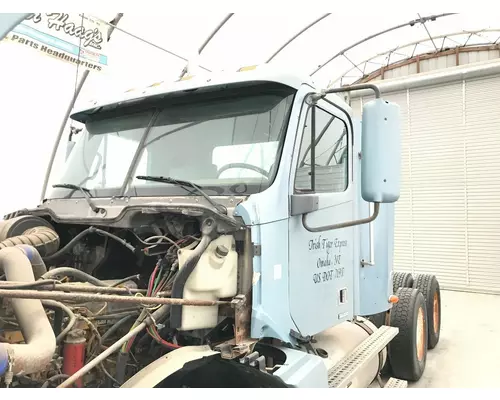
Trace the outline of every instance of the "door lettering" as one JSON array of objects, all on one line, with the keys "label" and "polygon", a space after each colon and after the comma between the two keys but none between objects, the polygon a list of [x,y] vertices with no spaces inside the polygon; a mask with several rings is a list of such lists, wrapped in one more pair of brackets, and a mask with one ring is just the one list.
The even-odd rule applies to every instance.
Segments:
[{"label": "door lettering", "polygon": [[343,248],[347,247],[348,241],[336,238],[332,240],[328,238],[324,238],[320,235],[319,237],[309,240],[308,247],[309,252],[319,253],[316,262],[316,268],[322,270],[313,273],[313,281],[315,284],[332,281],[344,277],[344,268],[342,265],[342,258]]}]

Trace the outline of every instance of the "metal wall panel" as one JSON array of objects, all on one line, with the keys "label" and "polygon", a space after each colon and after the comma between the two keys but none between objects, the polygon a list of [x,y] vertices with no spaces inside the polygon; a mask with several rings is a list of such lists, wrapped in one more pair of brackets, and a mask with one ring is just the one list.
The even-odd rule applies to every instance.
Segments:
[{"label": "metal wall panel", "polygon": [[466,242],[466,205],[464,144],[465,134],[463,119],[463,85],[459,82],[440,86],[409,90],[410,109],[409,114],[409,144],[411,159],[410,185],[412,193],[412,219],[413,261],[412,270],[416,272],[436,274],[443,287],[458,289],[465,289],[467,285]]},{"label": "metal wall panel", "polygon": [[[500,293],[500,219],[500,76],[495,76],[387,94],[383,97],[400,104],[402,114],[402,183],[400,200],[396,204],[395,248],[394,263],[395,270],[416,273],[431,273],[437,276],[443,288],[489,293]],[[370,100],[366,97],[353,99],[351,103],[356,117],[361,117],[362,103]]]},{"label": "metal wall panel", "polygon": [[500,76],[490,78],[470,80],[464,83],[465,107],[464,121],[465,125],[466,160],[467,204],[467,222],[466,233],[468,240],[467,253],[468,273],[468,289],[475,291],[500,293],[500,138]]}]

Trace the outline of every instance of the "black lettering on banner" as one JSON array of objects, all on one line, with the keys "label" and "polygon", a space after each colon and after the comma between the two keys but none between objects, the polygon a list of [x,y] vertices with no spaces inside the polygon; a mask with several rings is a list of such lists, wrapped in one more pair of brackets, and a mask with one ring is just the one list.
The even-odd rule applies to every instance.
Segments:
[{"label": "black lettering on banner", "polygon": [[[81,40],[80,44],[85,50],[96,57],[100,54],[89,50],[91,49],[102,50],[102,45],[105,39],[102,31],[98,28],[86,29],[82,23],[82,14],[75,15],[74,20],[71,19],[70,14],[66,13],[32,13],[27,16],[25,20],[36,24],[45,25],[48,29],[53,31],[62,32],[67,35]],[[76,57],[57,50],[49,48],[42,43],[38,43],[28,38],[13,34],[11,40],[21,44],[28,45],[49,55],[77,65],[82,65],[91,70],[101,71],[103,66],[82,60],[80,60]],[[87,21],[94,22],[91,17],[84,16]]]},{"label": "black lettering on banner", "polygon": [[63,13],[47,13],[48,19],[48,28],[58,31],[62,30],[65,33],[69,35],[83,40],[82,45],[85,47],[92,47],[101,51],[103,40],[102,33],[96,28],[87,30],[80,24],[75,24],[74,22],[68,21],[69,14]]},{"label": "black lettering on banner", "polygon": [[27,16],[29,17],[26,17],[26,20],[33,20],[34,23],[40,23],[42,19],[41,14],[42,13],[32,13]]},{"label": "black lettering on banner", "polygon": [[337,238],[333,240],[328,238],[324,238],[320,235],[319,237],[309,240],[308,247],[309,252],[319,253],[316,263],[316,268],[322,271],[313,272],[313,281],[315,284],[329,282],[344,277],[345,269],[341,264],[342,262],[342,249],[348,245],[347,240],[341,240]]}]

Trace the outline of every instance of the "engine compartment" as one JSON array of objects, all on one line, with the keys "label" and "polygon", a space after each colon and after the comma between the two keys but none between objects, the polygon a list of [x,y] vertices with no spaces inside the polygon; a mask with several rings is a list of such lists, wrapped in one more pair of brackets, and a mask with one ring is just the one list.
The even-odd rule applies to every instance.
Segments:
[{"label": "engine compartment", "polygon": [[[234,229],[230,232],[211,216],[201,215],[192,216],[179,213],[138,213],[129,219],[128,226],[117,227],[56,222],[49,214],[24,212],[7,216],[0,224],[0,255],[10,248],[20,249],[31,263],[33,277],[19,282],[9,280],[0,259],[0,299],[2,306],[0,313],[0,350],[28,343],[25,335],[27,322],[20,319],[21,311],[14,308],[20,301],[41,302],[56,339],[55,351],[49,361],[29,373],[18,370],[14,358],[24,355],[15,351],[0,357],[0,375],[4,374],[5,387],[53,387],[62,383],[142,323],[147,323],[146,328],[122,343],[119,349],[69,385],[83,387],[119,387],[129,378],[155,360],[174,350],[185,346],[238,347],[249,325],[249,303],[251,275],[251,239],[248,229]],[[154,303],[155,299],[173,299],[176,303]],[[261,362],[259,370],[266,370]]]}]

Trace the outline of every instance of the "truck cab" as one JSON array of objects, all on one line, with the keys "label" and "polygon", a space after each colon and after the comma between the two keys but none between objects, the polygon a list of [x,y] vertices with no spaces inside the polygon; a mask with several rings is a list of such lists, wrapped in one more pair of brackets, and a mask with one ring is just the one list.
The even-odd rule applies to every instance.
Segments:
[{"label": "truck cab", "polygon": [[[296,342],[291,331],[305,338],[357,316],[388,310],[392,285],[387,273],[380,272],[364,285],[362,254],[372,245],[356,221],[365,216],[368,203],[361,197],[361,131],[359,122],[354,121],[350,107],[335,93],[311,100],[318,92],[311,80],[264,68],[255,67],[220,76],[188,77],[169,85],[161,84],[144,90],[125,93],[118,101],[101,102],[74,113],[71,119],[86,125],[56,181],[83,186],[89,190],[96,203],[106,202],[106,215],[95,214],[82,200],[67,210],[72,214],[83,213],[89,221],[108,221],[119,218],[120,204],[175,202],[191,202],[213,208],[203,197],[191,196],[183,187],[136,178],[143,176],[169,177],[198,184],[209,197],[229,208],[227,217],[237,218],[250,231],[254,253],[252,260],[252,337],[271,337],[288,342]],[[72,217],[59,211],[68,198],[76,200],[84,194],[63,188],[51,188],[46,195],[46,206],[64,219]],[[367,157],[381,157],[377,162],[390,164],[397,172],[399,159],[398,133],[386,137],[387,154],[375,147],[366,149],[377,153]],[[398,174],[392,174],[393,182],[385,183],[389,190],[399,187]],[[391,235],[380,235],[389,246],[393,243]],[[375,267],[388,271],[392,265],[384,264]],[[389,201],[395,201],[398,195],[395,191]]]},{"label": "truck cab", "polygon": [[[41,205],[18,215],[47,220],[60,237],[63,248],[72,247],[65,261],[101,279],[119,279],[138,272],[148,277],[154,267],[150,262],[163,239],[171,246],[166,255],[175,274],[170,295],[173,299],[216,303],[202,307],[172,303],[166,323],[176,339],[187,344],[153,360],[124,383],[123,387],[164,387],[204,385],[196,380],[205,375],[212,385],[231,385],[223,369],[208,365],[214,357],[258,371],[252,385],[264,387],[367,387],[377,377],[388,359],[387,345],[398,335],[398,324],[385,324],[391,308],[397,306],[398,298],[412,302],[411,318],[426,307],[417,291],[393,293],[392,268],[394,203],[399,199],[400,173],[399,107],[381,99],[377,88],[369,85],[320,91],[309,77],[302,77],[266,66],[245,68],[238,71],[186,77],[174,82],[163,82],[81,106],[70,118],[82,128],[74,142],[56,144],[68,155],[63,167],[48,171],[54,185],[47,190]],[[102,228],[125,241],[138,239],[139,254],[124,254],[100,241],[86,242],[80,246],[71,245],[80,230],[90,226]],[[377,98],[364,106],[362,122],[354,120],[350,107],[337,93],[364,88],[374,89]],[[401,373],[400,379],[419,379],[425,366],[425,355],[413,357],[416,348],[428,348],[425,334],[415,348],[416,327],[411,340],[400,353],[411,358],[411,373]],[[384,324],[374,325],[368,317],[383,314]],[[243,372],[233,380],[247,386]],[[228,300],[230,307],[218,306],[218,300]],[[192,372],[195,364],[200,362],[201,373]],[[232,333],[221,339],[221,331]],[[427,326],[424,319],[419,332]]]}]

